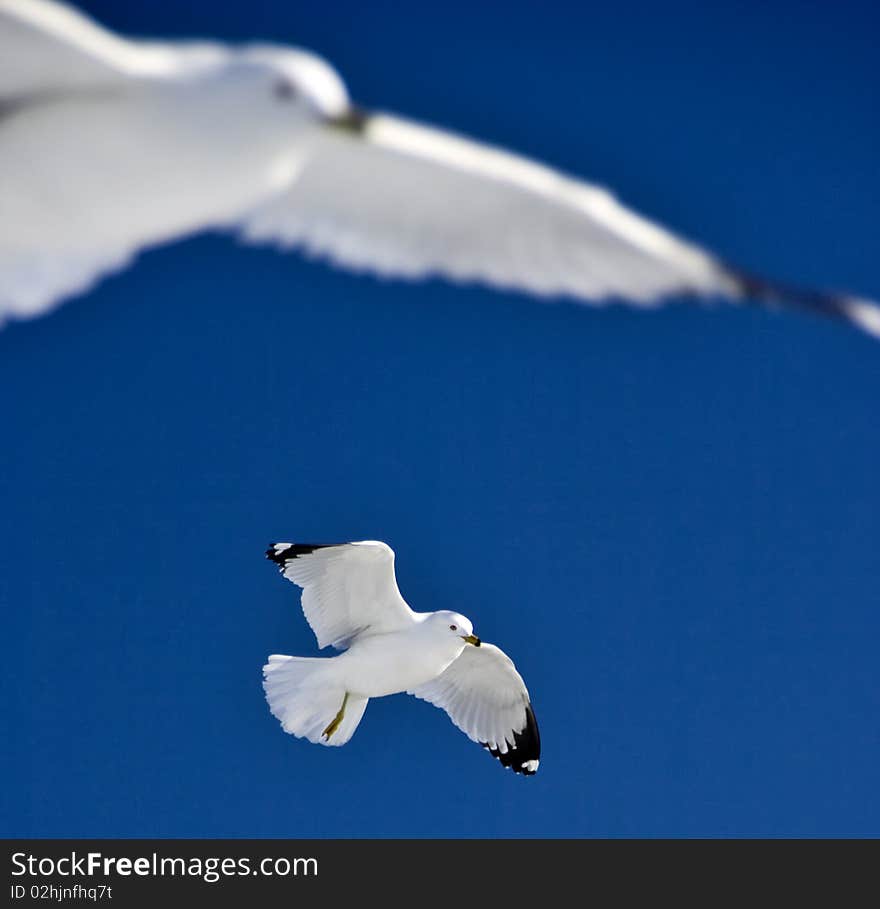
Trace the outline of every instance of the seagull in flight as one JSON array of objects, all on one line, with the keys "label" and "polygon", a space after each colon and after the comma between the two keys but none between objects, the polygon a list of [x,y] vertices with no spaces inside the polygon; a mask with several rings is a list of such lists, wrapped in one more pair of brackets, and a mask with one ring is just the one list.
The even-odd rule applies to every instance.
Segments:
[{"label": "seagull in flight", "polygon": [[445,710],[454,724],[472,740],[482,745],[506,767],[527,776],[537,772],[540,756],[539,732],[526,687],[510,658],[499,648],[482,642],[474,633],[471,621],[455,611],[413,612],[404,600],[396,584],[393,550],[383,542],[363,541],[328,545],[275,543],[265,553],[288,579],[302,588],[301,607],[321,647],[331,646],[345,651],[336,657],[317,658],[271,655],[263,668],[265,693],[271,711],[286,732],[318,744],[338,747],[348,742],[362,719],[369,699],[406,692]]},{"label": "seagull in flight", "polygon": [[592,304],[617,300],[648,308],[672,298],[707,298],[808,310],[840,319],[880,338],[880,306],[851,294],[797,289],[745,273],[623,206],[608,191],[518,155],[386,113],[364,111],[352,103],[342,79],[328,63],[309,51],[281,46],[132,40],[113,34],[74,9],[53,0],[0,0],[0,321],[33,317],[90,288],[103,276],[127,266],[140,251],[206,230],[228,232],[244,241],[294,249],[345,268],[404,279],[434,277]]}]

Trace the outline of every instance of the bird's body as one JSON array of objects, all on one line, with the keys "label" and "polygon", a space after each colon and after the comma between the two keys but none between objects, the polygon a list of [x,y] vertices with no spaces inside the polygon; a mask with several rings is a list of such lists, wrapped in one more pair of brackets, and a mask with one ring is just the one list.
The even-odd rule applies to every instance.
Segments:
[{"label": "bird's body", "polygon": [[130,262],[141,250],[204,230],[227,231],[247,241],[296,248],[341,266],[396,278],[440,277],[524,292],[540,298],[564,297],[588,303],[623,300],[646,308],[672,298],[696,297],[802,308],[845,320],[880,336],[880,309],[866,300],[843,294],[802,291],[741,273],[709,252],[624,207],[607,191],[515,154],[392,115],[359,111],[351,102],[341,78],[329,64],[307,50],[263,45],[236,47],[213,42],[145,42],[116,37],[71,8],[49,0],[0,0],[0,321],[42,313]]},{"label": "bird's body", "polygon": [[[337,656],[321,659],[328,677],[353,694],[368,698],[382,697],[411,690],[437,677],[459,656],[466,645],[462,640],[447,636],[433,635],[420,617],[414,620],[411,627],[400,631],[358,637],[349,649]],[[380,663],[387,672],[377,675],[376,666]]]},{"label": "bird's body", "polygon": [[[271,159],[257,143],[246,141],[244,132],[221,136],[222,110],[213,109],[211,92],[198,90],[200,86],[172,86],[151,82],[121,94],[112,90],[86,93],[60,102],[51,99],[21,108],[4,119],[0,141],[4,161],[28,163],[31,183],[22,180],[18,168],[0,170],[0,188],[4,201],[4,215],[20,226],[20,243],[36,243],[47,230],[50,242],[63,231],[86,238],[96,246],[109,246],[127,234],[148,245],[230,219],[257,195],[273,190],[269,176]],[[53,206],[50,210],[31,190],[34,182],[52,194]],[[132,193],[135,187],[151,187],[133,206]],[[70,178],[59,167],[58,154],[64,157]],[[213,153],[204,155],[206,139]],[[39,223],[45,212],[49,222]],[[116,127],[107,131],[108,121]]]},{"label": "bird's body", "polygon": [[[315,126],[304,116],[272,117],[253,100],[264,98],[266,108],[272,107],[272,93],[253,91],[254,81],[267,82],[264,59],[239,61],[232,55],[208,60],[176,79],[155,78],[128,80],[73,92],[49,92],[0,114],[0,261],[5,266],[0,281],[0,309],[22,314],[91,285],[99,274],[122,266],[140,250],[209,228],[222,229],[233,226],[242,215],[290,184]],[[229,131],[230,116],[241,126]]]},{"label": "bird's body", "polygon": [[459,728],[518,773],[531,775],[539,768],[540,740],[526,687],[510,660],[499,648],[480,642],[467,618],[453,611],[413,612],[399,594],[394,575],[394,554],[386,544],[374,541],[327,545],[278,543],[269,548],[267,557],[278,564],[285,576],[303,588],[302,608],[322,647],[331,643],[345,652],[327,659],[272,655],[264,668],[264,687],[271,710],[287,732],[319,744],[340,746],[349,741],[361,719],[369,699],[407,692],[444,708]]}]

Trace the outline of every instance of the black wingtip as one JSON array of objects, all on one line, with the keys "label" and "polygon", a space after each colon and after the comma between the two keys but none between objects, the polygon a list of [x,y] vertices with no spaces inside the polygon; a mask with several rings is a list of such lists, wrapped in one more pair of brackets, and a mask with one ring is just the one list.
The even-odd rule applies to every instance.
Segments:
[{"label": "black wingtip", "polygon": [[267,559],[281,566],[290,560],[310,553],[318,549],[325,548],[335,544],[296,544],[276,543],[270,545],[265,554]]},{"label": "black wingtip", "polygon": [[504,753],[483,743],[493,757],[497,758],[503,766],[511,768],[515,773],[530,777],[537,772],[540,758],[540,737],[537,722],[530,703],[525,706],[526,716],[526,723],[523,729],[518,733],[514,733],[514,741]]},{"label": "black wingtip", "polygon": [[871,301],[840,293],[805,289],[753,275],[735,268],[727,268],[728,276],[736,283],[737,289],[743,300],[771,307],[781,307],[810,312],[828,318],[847,323],[872,336],[880,338],[880,305]]}]

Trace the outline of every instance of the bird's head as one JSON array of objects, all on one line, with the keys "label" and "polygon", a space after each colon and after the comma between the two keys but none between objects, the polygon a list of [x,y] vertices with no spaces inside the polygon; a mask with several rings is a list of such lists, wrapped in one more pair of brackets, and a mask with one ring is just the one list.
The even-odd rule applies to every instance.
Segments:
[{"label": "bird's head", "polygon": [[344,128],[355,129],[358,124],[359,112],[352,106],[343,80],[332,66],[319,56],[304,50],[271,46],[258,45],[244,49],[238,59],[250,69],[267,101],[278,111],[288,111],[304,117]]},{"label": "bird's head", "polygon": [[444,610],[432,614],[430,621],[436,627],[437,632],[461,639],[467,644],[479,647],[481,643],[480,639],[473,633],[473,626],[469,619],[458,613],[451,611]]}]

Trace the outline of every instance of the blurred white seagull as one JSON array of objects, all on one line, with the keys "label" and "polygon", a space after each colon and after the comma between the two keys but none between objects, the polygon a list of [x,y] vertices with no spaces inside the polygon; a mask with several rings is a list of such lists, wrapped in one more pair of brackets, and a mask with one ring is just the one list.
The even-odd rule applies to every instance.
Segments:
[{"label": "blurred white seagull", "polygon": [[540,754],[539,732],[526,687],[511,661],[498,647],[480,642],[467,618],[453,611],[413,612],[400,594],[395,579],[393,550],[381,541],[366,541],[327,545],[276,543],[267,550],[267,558],[279,565],[284,576],[302,588],[302,608],[321,648],[330,645],[346,652],[328,659],[272,655],[264,667],[264,688],[271,711],[287,732],[318,744],[339,746],[348,742],[360,722],[369,699],[406,692],[444,709],[458,728],[518,774],[533,775],[538,769]]},{"label": "blurred white seagull", "polygon": [[807,309],[848,321],[880,337],[880,308],[866,300],[843,294],[795,289],[746,274],[623,207],[606,191],[519,156],[387,114],[366,112],[353,105],[336,70],[311,52],[278,46],[128,40],[110,33],[70,7],[48,0],[0,0],[0,321],[38,315],[129,263],[140,250],[208,229],[230,232],[245,240],[295,248],[345,267],[409,279],[432,276],[590,303],[620,300],[648,308],[669,298],[702,297]]}]

